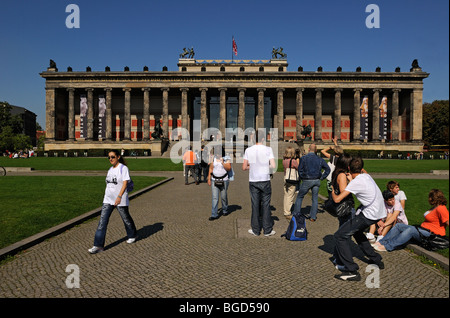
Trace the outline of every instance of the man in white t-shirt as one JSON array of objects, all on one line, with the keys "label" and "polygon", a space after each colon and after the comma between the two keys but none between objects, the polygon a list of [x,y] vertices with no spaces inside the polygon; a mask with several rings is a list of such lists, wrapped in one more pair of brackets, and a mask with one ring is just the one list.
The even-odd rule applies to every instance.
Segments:
[{"label": "man in white t-shirt", "polygon": [[[256,140],[256,144],[246,149],[243,158],[244,159],[242,168],[244,171],[249,170],[249,187],[252,207],[251,224],[252,229],[249,229],[249,233],[258,236],[260,233],[262,228],[265,236],[270,236],[276,234],[273,230],[273,222],[271,216],[270,204],[271,196],[271,185],[270,178],[271,170],[276,168],[273,152],[271,148],[264,145],[264,137],[263,130],[257,130],[255,136]],[[260,223],[260,214],[262,217],[262,226]]]},{"label": "man in white t-shirt", "polygon": [[386,216],[386,211],[382,194],[375,182],[369,174],[362,172],[364,164],[362,158],[356,157],[351,160],[349,167],[350,173],[348,176],[350,182],[344,191],[337,195],[332,191],[333,200],[338,203],[349,194],[354,194],[361,204],[356,213],[355,217],[343,224],[334,235],[336,247],[336,258],[337,268],[343,272],[335,277],[342,280],[360,280],[361,276],[358,272],[359,267],[353,260],[350,244],[352,235],[354,237],[358,245],[364,253],[370,259],[370,263],[376,265],[382,270],[384,267],[381,256],[375,252],[363,231],[370,226]]}]

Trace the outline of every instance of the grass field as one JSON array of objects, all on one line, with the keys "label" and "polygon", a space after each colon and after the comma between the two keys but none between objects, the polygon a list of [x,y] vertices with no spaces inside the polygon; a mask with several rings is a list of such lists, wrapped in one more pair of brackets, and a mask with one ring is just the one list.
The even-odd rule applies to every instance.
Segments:
[{"label": "grass field", "polygon": [[[0,214],[0,249],[13,243],[69,220],[101,206],[105,189],[105,177],[59,176],[16,176],[10,177],[6,176],[0,178],[0,193],[2,193],[2,210]],[[166,178],[161,177],[132,176],[135,186],[134,192]]]},{"label": "grass field", "polygon": [[[0,157],[0,166],[13,167],[31,167],[36,170],[107,170],[110,164],[106,158],[79,158],[70,157],[66,158],[62,157],[35,157],[27,159],[11,159],[4,157]],[[393,173],[428,173],[432,170],[449,170],[449,160],[396,160],[392,159],[380,160],[367,160],[364,160],[366,170],[374,173],[378,172]],[[132,158],[130,157],[125,159],[131,171],[182,171],[182,163],[175,164],[168,158]],[[278,171],[284,171],[280,159],[278,162]]]}]

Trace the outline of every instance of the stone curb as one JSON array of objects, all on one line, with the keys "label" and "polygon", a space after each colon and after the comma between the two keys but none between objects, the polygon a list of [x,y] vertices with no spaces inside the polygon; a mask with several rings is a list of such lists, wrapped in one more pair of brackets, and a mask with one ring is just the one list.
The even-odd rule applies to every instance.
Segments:
[{"label": "stone curb", "polygon": [[[415,244],[408,244],[406,247],[411,250],[416,254],[423,256],[431,260],[442,267],[443,268],[448,271],[449,269],[449,259],[435,252],[427,250]],[[325,200],[329,199],[324,196],[319,194],[319,198],[325,201]]]},{"label": "stone curb", "polygon": [[[4,248],[0,249],[0,260],[13,255],[21,251],[31,247],[47,239],[63,232],[94,217],[100,215],[101,211],[101,207],[100,207],[83,214],[70,220],[48,229],[44,231],[12,244]],[[129,196],[130,201],[131,200],[161,185],[174,179],[175,178],[171,177],[157,183],[137,191]]]}]

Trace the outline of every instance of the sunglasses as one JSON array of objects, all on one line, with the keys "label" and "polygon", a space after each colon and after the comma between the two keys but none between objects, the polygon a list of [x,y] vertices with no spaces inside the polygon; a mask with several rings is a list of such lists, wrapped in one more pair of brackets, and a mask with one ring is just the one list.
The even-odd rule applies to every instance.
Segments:
[{"label": "sunglasses", "polygon": [[106,158],[110,159],[114,159],[117,157],[115,156],[109,156]]}]

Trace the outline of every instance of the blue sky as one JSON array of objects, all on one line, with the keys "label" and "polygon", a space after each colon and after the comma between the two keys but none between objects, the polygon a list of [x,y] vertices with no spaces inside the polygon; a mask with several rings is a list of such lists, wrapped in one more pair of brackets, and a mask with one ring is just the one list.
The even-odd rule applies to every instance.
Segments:
[{"label": "blue sky", "polygon": [[[412,60],[417,58],[422,69],[431,74],[424,82],[424,103],[439,99],[449,99],[449,0],[418,1],[414,0],[354,0],[330,1],[271,0],[184,1],[122,0],[45,0],[35,1],[17,0],[0,2],[0,100],[29,109],[38,115],[37,120],[45,128],[45,80],[38,75],[48,67],[50,58],[55,61],[60,71],[65,71],[69,65],[76,71],[83,71],[89,65],[93,71],[103,71],[106,65],[113,70],[121,71],[125,66],[129,66],[131,71],[140,71],[146,64],[150,70],[160,71],[164,65],[171,71],[177,71],[178,57],[184,47],[194,47],[197,59],[230,59],[232,54],[231,39],[234,34],[238,49],[237,59],[270,59],[272,47],[283,47],[288,56],[288,71],[296,71],[299,65],[306,71],[314,71],[321,65],[324,71],[335,71],[339,65],[346,71],[353,71],[360,65],[363,71],[374,71],[378,65],[384,71],[393,71],[398,66],[404,71],[409,71]],[[65,22],[67,17],[66,6],[72,3],[78,5],[80,12],[80,29],[67,29]],[[380,12],[380,28],[366,28],[366,7],[370,4],[378,5]]]}]

